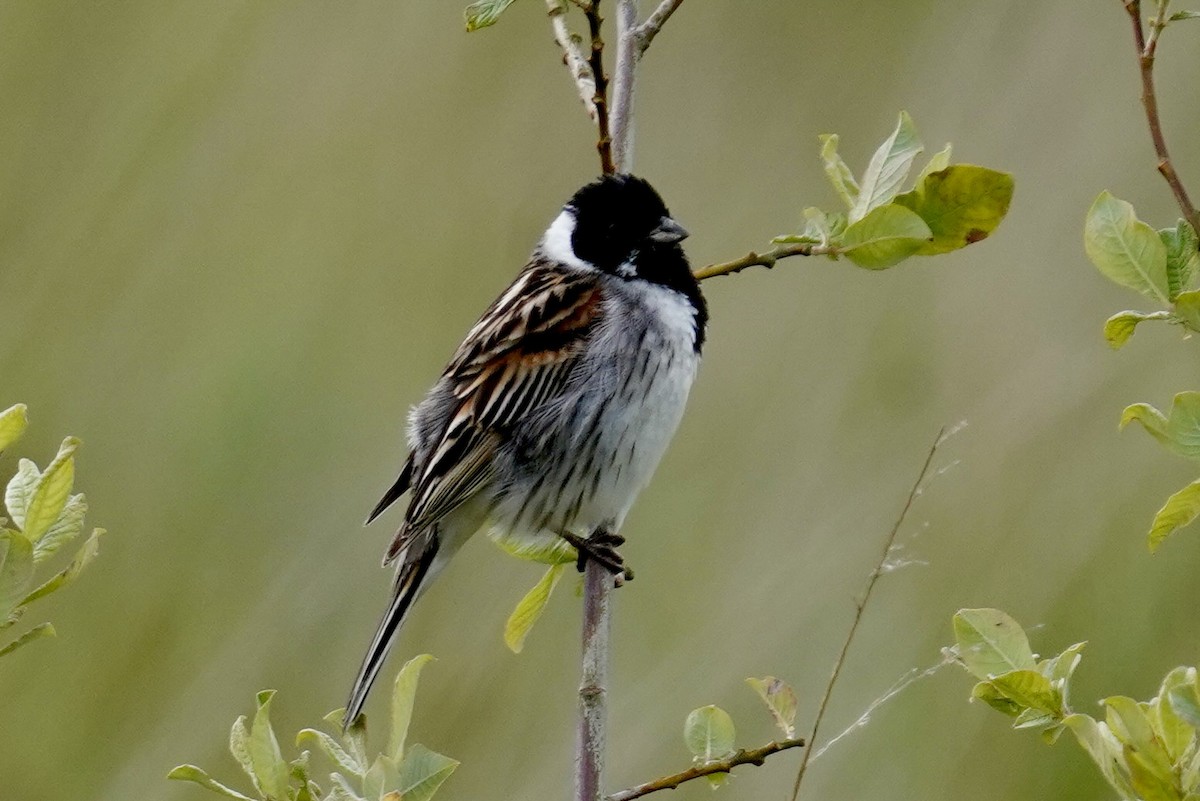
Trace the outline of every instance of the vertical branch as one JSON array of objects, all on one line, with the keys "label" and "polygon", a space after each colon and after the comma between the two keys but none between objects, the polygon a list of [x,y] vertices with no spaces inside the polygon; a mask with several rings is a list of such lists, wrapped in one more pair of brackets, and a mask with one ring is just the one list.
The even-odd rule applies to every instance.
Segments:
[{"label": "vertical branch", "polygon": [[597,146],[603,174],[610,175],[616,173],[612,152],[612,139],[609,129],[609,119],[607,93],[608,87],[608,79],[604,69],[603,57],[604,43],[602,36],[602,19],[599,13],[599,0],[592,0],[584,8],[588,23],[591,43],[590,56],[590,63],[595,89],[593,103],[596,113],[598,136]]},{"label": "vertical branch", "polygon": [[597,560],[589,559],[585,566],[582,647],[582,675],[579,693],[579,730],[576,760],[576,801],[602,801],[602,780],[606,749],[606,731],[607,717],[606,698],[609,666],[611,624],[610,609],[610,595],[614,585],[613,575]]},{"label": "vertical branch", "polygon": [[613,82],[611,122],[613,145],[613,158],[617,169],[623,172],[631,172],[633,159],[633,107],[636,67],[643,49],[638,35],[637,0],[617,0],[616,22],[617,26],[617,48]]},{"label": "vertical branch", "polygon": [[925,461],[898,517],[885,541],[879,561],[867,579],[862,595],[856,603],[855,615],[834,665],[830,679],[821,698],[810,734],[807,739],[808,747],[805,751],[794,784],[791,801],[796,801],[813,750],[816,746],[819,729],[835,686],[875,585],[882,574],[899,531],[919,491],[936,453],[947,435],[944,426],[938,433],[926,457]]}]

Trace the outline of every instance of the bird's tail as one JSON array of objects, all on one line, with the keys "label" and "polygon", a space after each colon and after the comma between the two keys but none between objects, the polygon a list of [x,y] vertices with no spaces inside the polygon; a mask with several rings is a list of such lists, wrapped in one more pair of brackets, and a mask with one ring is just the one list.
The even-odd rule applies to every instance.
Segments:
[{"label": "bird's tail", "polygon": [[412,544],[402,556],[393,587],[392,600],[382,619],[367,651],[353,686],[346,708],[342,726],[348,727],[359,715],[373,684],[377,678],[398,631],[412,603],[433,576],[431,568],[440,548],[437,535],[431,532],[426,542]]}]

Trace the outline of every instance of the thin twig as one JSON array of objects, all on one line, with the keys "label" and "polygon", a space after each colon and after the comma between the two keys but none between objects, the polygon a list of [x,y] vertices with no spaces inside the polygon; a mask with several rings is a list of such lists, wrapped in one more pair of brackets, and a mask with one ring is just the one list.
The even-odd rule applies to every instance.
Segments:
[{"label": "thin twig", "polygon": [[779,259],[797,256],[830,255],[836,252],[831,246],[808,243],[780,245],[763,253],[753,251],[740,259],[706,266],[695,271],[694,274],[698,281],[720,276],[734,274],[750,267],[759,266],[773,268]]},{"label": "thin twig", "polygon": [[563,51],[563,61],[570,73],[586,112],[593,122],[597,122],[597,111],[594,101],[596,89],[591,67],[583,54],[580,38],[571,33],[566,23],[568,8],[565,0],[546,0],[555,40]]},{"label": "thin twig", "polygon": [[602,37],[602,18],[599,12],[600,0],[591,0],[584,10],[588,21],[590,38],[590,67],[594,82],[593,104],[596,112],[595,120],[598,130],[597,150],[599,154],[603,175],[610,175],[616,173],[612,152],[612,139],[609,128],[608,102],[607,98],[608,80],[604,70],[603,53],[605,44]]},{"label": "thin twig", "polygon": [[1168,4],[1165,0],[1157,0],[1158,12],[1152,24],[1150,38],[1146,37],[1141,14],[1141,0],[1121,0],[1131,20],[1142,83],[1142,101],[1158,161],[1157,168],[1170,187],[1185,218],[1196,232],[1200,233],[1200,213],[1192,203],[1186,190],[1174,167],[1168,152],[1159,115],[1153,71],[1158,38],[1166,24],[1166,12]]},{"label": "thin twig", "polygon": [[710,775],[729,772],[732,768],[746,764],[761,766],[769,756],[792,748],[803,747],[806,742],[801,738],[772,742],[759,748],[750,750],[740,749],[725,759],[700,765],[670,776],[663,777],[607,796],[606,801],[630,801],[661,790],[674,789],[686,782]]},{"label": "thin twig", "polygon": [[895,523],[887,536],[880,559],[870,574],[860,599],[856,603],[855,615],[834,665],[832,673],[820,702],[808,740],[810,748],[804,753],[793,788],[792,801],[796,801],[826,709],[831,696],[875,585],[882,574],[899,531],[916,497],[946,432],[945,426],[938,433],[927,455],[923,465]]},{"label": "thin twig", "polygon": [[658,6],[636,30],[635,34],[638,54],[639,58],[646,51],[665,23],[678,8],[684,0],[663,0]]},{"label": "thin twig", "polygon": [[611,630],[610,595],[614,585],[613,575],[598,560],[590,559],[586,561],[585,574],[582,640],[582,674],[579,692],[579,733],[576,760],[576,801],[600,801],[606,748],[607,696]]}]

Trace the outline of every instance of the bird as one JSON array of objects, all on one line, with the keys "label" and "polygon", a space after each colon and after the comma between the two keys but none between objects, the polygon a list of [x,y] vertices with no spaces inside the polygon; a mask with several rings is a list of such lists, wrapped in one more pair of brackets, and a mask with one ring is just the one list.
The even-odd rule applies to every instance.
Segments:
[{"label": "bird", "polygon": [[625,541],[618,532],[637,495],[647,485],[678,426],[700,362],[708,317],[707,306],[681,245],[688,233],[671,215],[658,192],[643,178],[620,173],[600,177],[577,190],[546,230],[523,269],[475,323],[432,388],[408,416],[408,455],[397,478],[368,516],[368,524],[411,489],[406,514],[384,555],[383,566],[397,565],[389,603],[365,655],[346,706],[344,725],[355,722],[412,605],[469,537],[482,530],[521,541],[567,541],[577,550],[580,570],[589,556],[615,574],[625,569],[616,547]]}]

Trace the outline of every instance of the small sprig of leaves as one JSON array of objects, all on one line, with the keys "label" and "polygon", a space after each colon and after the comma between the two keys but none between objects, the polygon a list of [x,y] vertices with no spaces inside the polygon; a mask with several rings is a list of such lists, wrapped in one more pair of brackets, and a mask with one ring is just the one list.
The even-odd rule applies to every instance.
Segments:
[{"label": "small sprig of leaves", "polygon": [[[5,501],[8,518],[0,517],[0,656],[4,656],[33,641],[56,633],[51,623],[43,622],[14,637],[8,631],[22,619],[30,604],[72,583],[96,556],[103,529],[94,529],[67,567],[35,587],[37,568],[83,532],[87,503],[83,494],[71,494],[74,481],[74,454],[82,442],[69,436],[62,443],[54,460],[42,471],[29,459],[20,459],[17,472],[6,486]],[[27,406],[18,404],[0,413],[0,451],[6,450],[22,436],[28,425]]]},{"label": "small sprig of leaves", "polygon": [[[1169,413],[1165,415],[1149,403],[1137,403],[1123,409],[1119,425],[1122,430],[1130,423],[1136,421],[1152,436],[1170,450],[1189,459],[1200,461],[1200,392],[1190,391],[1179,393],[1175,396]],[[1194,521],[1200,514],[1200,478],[1169,497],[1152,522],[1147,541],[1151,551],[1155,551],[1171,534]]]},{"label": "small sprig of leaves", "polygon": [[863,174],[857,178],[838,153],[839,137],[835,134],[822,135],[820,153],[828,179],[847,210],[830,213],[814,207],[803,209],[804,227],[800,233],[775,237],[776,244],[811,244],[817,252],[836,258],[843,255],[859,267],[876,270],[889,268],[912,256],[938,255],[962,248],[988,237],[1005,218],[1015,186],[1011,175],[971,164],[950,165],[951,145],[936,153],[919,173],[911,189],[901,192],[918,156],[925,150],[908,112],[901,112],[895,129],[876,150]]},{"label": "small sprig of leaves", "polygon": [[1189,223],[1181,218],[1174,227],[1156,230],[1138,218],[1132,205],[1105,191],[1098,196],[1087,214],[1084,235],[1084,246],[1088,257],[1100,272],[1115,283],[1136,291],[1165,307],[1155,311],[1124,310],[1109,318],[1104,325],[1104,335],[1110,346],[1116,349],[1124,345],[1143,321],[1160,320],[1180,325],[1189,333],[1200,331],[1200,289],[1195,288],[1200,275],[1200,241]]},{"label": "small sprig of leaves", "polygon": [[387,748],[372,760],[368,760],[366,718],[363,714],[342,733],[338,727],[345,710],[332,711],[323,719],[336,734],[309,727],[297,733],[296,746],[313,745],[334,765],[327,791],[312,778],[309,750],[302,750],[295,759],[286,760],[269,718],[274,690],[261,691],[257,696],[257,709],[248,729],[245,716],[239,717],[232,726],[229,749],[252,784],[252,791],[242,792],[213,779],[206,771],[192,764],[179,765],[170,772],[167,778],[192,782],[218,794],[243,801],[429,801],[460,763],[419,744],[406,745],[420,671],[433,657],[425,653],[408,661],[398,674],[393,688],[390,733]]},{"label": "small sprig of leaves", "polygon": [[958,662],[979,680],[972,692],[972,697],[1013,718],[1013,728],[1038,730],[1049,745],[1055,743],[1063,731],[1070,730],[1112,788],[1127,801],[1192,801],[1200,796],[1200,680],[1194,667],[1177,667],[1166,675],[1156,696],[1145,703],[1121,695],[1103,699],[1104,721],[1069,708],[1070,682],[1085,643],[1076,643],[1054,658],[1040,660],[1032,653],[1025,630],[1007,614],[995,609],[963,609],[952,618],[956,642],[949,650]]},{"label": "small sprig of leaves", "polygon": [[512,4],[515,0],[478,0],[469,4],[464,10],[464,19],[467,31],[472,32],[495,24],[507,8]]}]

